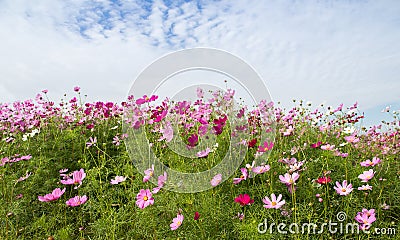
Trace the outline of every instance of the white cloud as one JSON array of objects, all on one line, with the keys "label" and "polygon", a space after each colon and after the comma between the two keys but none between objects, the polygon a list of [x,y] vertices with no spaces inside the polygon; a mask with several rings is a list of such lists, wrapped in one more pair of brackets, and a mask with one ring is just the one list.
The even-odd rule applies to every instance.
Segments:
[{"label": "white cloud", "polygon": [[303,99],[318,103],[325,101],[330,105],[336,105],[343,101],[347,106],[356,101],[365,109],[399,100],[400,83],[400,42],[399,19],[400,5],[399,1],[334,1],[306,1],[302,2],[284,1],[234,1],[202,2],[201,6],[196,2],[188,2],[181,5],[158,1],[153,2],[121,1],[117,4],[107,0],[99,1],[44,1],[38,2],[9,0],[0,2],[0,68],[1,72],[0,101],[11,101],[33,97],[36,92],[48,88],[55,101],[65,92],[72,93],[72,86],[79,85],[93,99],[123,100],[133,81],[140,71],[154,60],[169,51],[195,46],[221,48],[241,57],[253,66],[265,80],[274,99],[289,105],[292,99]]}]

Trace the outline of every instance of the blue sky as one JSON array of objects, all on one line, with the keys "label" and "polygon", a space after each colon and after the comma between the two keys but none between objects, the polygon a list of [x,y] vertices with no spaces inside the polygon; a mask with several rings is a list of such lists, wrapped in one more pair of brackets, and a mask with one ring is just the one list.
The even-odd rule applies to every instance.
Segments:
[{"label": "blue sky", "polygon": [[348,106],[358,101],[361,109],[374,121],[385,117],[380,111],[385,105],[391,105],[393,110],[400,109],[400,2],[395,0],[367,1],[282,1],[120,1],[102,0],[80,1],[45,0],[41,1],[1,0],[0,5],[0,102],[9,102],[21,99],[32,98],[43,89],[48,89],[52,100],[57,101],[66,93],[71,97],[73,86],[79,85],[90,100],[103,100],[124,101],[133,81],[144,68],[159,57],[176,50],[194,47],[209,47],[223,49],[240,57],[255,68],[264,80],[274,100],[281,101],[284,106],[290,106],[292,98],[310,101],[317,105],[323,102],[336,107],[341,102]]}]

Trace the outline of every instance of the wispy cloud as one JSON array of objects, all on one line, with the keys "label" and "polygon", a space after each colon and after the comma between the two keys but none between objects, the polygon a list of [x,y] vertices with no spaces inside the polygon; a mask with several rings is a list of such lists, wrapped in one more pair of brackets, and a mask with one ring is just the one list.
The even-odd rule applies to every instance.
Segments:
[{"label": "wispy cloud", "polygon": [[342,102],[350,104],[358,100],[364,109],[399,100],[400,78],[400,17],[400,3],[396,1],[160,1],[119,1],[115,0],[67,1],[50,0],[37,2],[9,0],[0,2],[0,53],[0,68],[1,72],[0,101],[11,101],[30,97],[47,87],[56,99],[75,85],[80,85],[92,99],[124,100],[131,83],[144,67],[163,54],[179,49],[198,46],[220,48],[236,54],[255,67],[266,82],[274,99],[279,100],[285,105],[289,105],[292,99],[304,99],[319,103],[325,101],[332,106]]}]

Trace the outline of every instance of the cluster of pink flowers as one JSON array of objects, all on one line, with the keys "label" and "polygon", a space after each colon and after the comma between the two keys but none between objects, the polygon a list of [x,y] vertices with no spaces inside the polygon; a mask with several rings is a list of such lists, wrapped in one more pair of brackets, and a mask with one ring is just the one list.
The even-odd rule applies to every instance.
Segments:
[{"label": "cluster of pink flowers", "polygon": [[[75,187],[75,189],[80,186],[81,186],[82,182],[82,181],[86,176],[86,175],[83,169],[78,170],[80,171],[75,171],[69,174],[65,173],[69,170],[67,169],[62,169],[58,172],[60,172],[60,176],[64,179],[60,180],[60,182],[65,185],[79,185]],[[60,188],[56,188],[50,193],[43,196],[38,196],[39,201],[43,202],[47,202],[54,201],[58,199],[63,195],[66,190],[66,188],[65,187],[62,191]],[[84,196],[76,196],[66,201],[66,205],[73,207],[75,207],[85,203],[88,199],[86,195],[82,195]]]},{"label": "cluster of pink flowers", "polygon": [[355,219],[359,224],[359,228],[362,230],[368,230],[371,226],[372,223],[376,221],[375,210],[376,209],[369,209],[371,210],[363,209],[362,210],[362,211],[357,213]]}]

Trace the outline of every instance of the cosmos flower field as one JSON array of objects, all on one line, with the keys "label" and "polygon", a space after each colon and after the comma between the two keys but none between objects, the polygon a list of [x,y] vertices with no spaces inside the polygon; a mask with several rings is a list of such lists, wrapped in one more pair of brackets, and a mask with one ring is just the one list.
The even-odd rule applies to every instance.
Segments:
[{"label": "cosmos flower field", "polygon": [[[293,109],[283,109],[276,103],[262,101],[256,106],[240,106],[234,118],[243,119],[244,124],[235,126],[225,112],[231,107],[235,91],[212,93],[213,98],[206,98],[201,90],[197,90],[198,100],[194,102],[184,101],[174,102],[166,99],[157,104],[158,96],[131,96],[124,102],[85,102],[79,87],[75,87],[70,97],[59,102],[49,100],[50,94],[44,89],[35,99],[0,104],[0,239],[283,239],[397,239],[400,214],[399,112],[386,110],[393,117],[393,121],[378,123],[370,128],[363,127],[364,116],[358,111],[357,105],[331,107],[298,101]],[[207,179],[209,190],[192,193],[170,192],[172,176],[152,164],[139,173],[128,148],[145,149],[143,144],[126,145],[131,133],[126,127],[133,130],[140,128],[145,129],[149,147],[166,166],[177,171],[195,173],[205,171],[220,163],[228,150],[231,140],[235,137],[239,140],[236,145],[246,149],[242,164],[229,175],[218,171]],[[178,156],[168,148],[179,137],[187,151],[194,153],[193,158]],[[316,231],[301,232],[304,223],[317,225]],[[352,232],[339,229],[339,225],[349,224],[355,226]],[[336,232],[326,227],[328,222],[335,222]],[[205,140],[210,134],[216,139],[211,143]],[[287,227],[284,232],[276,228],[280,224]],[[296,223],[301,229],[289,228]],[[177,116],[173,122],[168,115]],[[173,130],[174,123],[179,131]],[[262,138],[268,132],[268,138]]]}]

